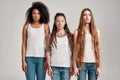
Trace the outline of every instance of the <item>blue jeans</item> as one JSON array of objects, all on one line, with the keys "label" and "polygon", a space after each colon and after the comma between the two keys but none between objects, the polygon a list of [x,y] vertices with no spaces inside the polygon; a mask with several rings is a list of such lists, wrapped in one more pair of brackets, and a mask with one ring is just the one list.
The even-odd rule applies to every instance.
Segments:
[{"label": "blue jeans", "polygon": [[53,75],[51,78],[51,80],[70,80],[70,68],[68,67],[53,67],[52,65]]},{"label": "blue jeans", "polygon": [[78,80],[86,80],[86,75],[88,72],[88,80],[97,80],[96,71],[97,67],[96,69],[96,64],[94,63],[83,63],[83,65],[80,69],[79,67],[79,75]]},{"label": "blue jeans", "polygon": [[46,70],[45,72],[43,68],[44,66],[45,58],[43,57],[26,57],[27,68],[27,72],[25,72],[26,76],[26,80],[45,80],[46,74]]}]

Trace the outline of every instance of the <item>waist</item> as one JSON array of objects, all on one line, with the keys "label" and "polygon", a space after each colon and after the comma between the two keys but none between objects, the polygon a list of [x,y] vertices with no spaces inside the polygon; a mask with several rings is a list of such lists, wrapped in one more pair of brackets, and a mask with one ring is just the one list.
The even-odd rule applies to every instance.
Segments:
[{"label": "waist", "polygon": [[41,57],[45,57],[45,49],[43,48],[34,48],[36,47],[32,48],[28,47],[26,51],[26,56]]}]

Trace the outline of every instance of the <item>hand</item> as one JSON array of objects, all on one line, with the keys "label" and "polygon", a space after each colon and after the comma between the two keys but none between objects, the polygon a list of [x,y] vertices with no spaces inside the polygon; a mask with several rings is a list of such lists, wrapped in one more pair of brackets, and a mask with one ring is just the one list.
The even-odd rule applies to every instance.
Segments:
[{"label": "hand", "polygon": [[44,66],[44,70],[47,70],[49,67],[49,65],[47,61],[45,61]]},{"label": "hand", "polygon": [[96,76],[100,76],[101,70],[98,66],[96,73]]},{"label": "hand", "polygon": [[73,67],[70,67],[70,76],[73,76],[74,72]]},{"label": "hand", "polygon": [[22,70],[25,72],[27,72],[27,63],[26,62],[22,62]]},{"label": "hand", "polygon": [[48,74],[51,78],[53,76],[53,72],[51,67],[49,67],[48,70]]},{"label": "hand", "polygon": [[79,73],[78,68],[76,67],[74,67],[73,71],[74,69],[74,73],[75,77],[78,77]]}]

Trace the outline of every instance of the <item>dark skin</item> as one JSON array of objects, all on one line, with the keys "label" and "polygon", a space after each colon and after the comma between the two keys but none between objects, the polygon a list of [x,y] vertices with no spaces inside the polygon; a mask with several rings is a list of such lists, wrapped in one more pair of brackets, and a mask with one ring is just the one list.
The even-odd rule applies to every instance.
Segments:
[{"label": "dark skin", "polygon": [[[27,44],[26,46],[27,42],[27,34],[28,24],[27,24],[23,26],[22,37],[22,69],[25,73],[27,70],[27,64],[25,60],[26,52]],[[41,26],[42,24],[39,22],[40,18],[40,12],[36,9],[34,9],[32,13],[33,21],[31,24],[31,25],[33,28],[37,28]],[[47,41],[47,38],[50,32],[49,25],[48,24],[44,24],[45,38]]]}]

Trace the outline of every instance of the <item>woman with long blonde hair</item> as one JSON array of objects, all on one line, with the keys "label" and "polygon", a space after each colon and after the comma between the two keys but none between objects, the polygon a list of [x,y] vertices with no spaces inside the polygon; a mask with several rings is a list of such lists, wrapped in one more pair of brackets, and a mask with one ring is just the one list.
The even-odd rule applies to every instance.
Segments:
[{"label": "woman with long blonde hair", "polygon": [[100,74],[101,66],[101,59],[100,42],[100,35],[99,31],[96,27],[93,16],[92,11],[88,8],[86,8],[82,10],[80,20],[79,25],[77,30],[75,30],[74,35],[74,46],[73,63],[73,68],[75,76],[78,76],[78,80],[86,80],[86,73],[88,73],[88,80],[97,80],[97,78]]}]

